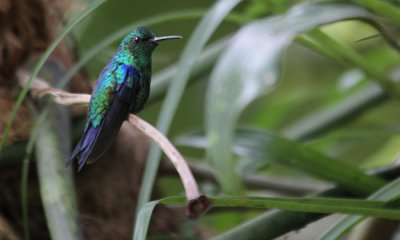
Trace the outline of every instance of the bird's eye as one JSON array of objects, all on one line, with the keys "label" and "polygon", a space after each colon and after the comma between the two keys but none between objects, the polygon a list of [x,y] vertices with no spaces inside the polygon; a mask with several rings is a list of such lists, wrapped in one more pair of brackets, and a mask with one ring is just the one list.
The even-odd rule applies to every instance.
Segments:
[{"label": "bird's eye", "polygon": [[137,43],[141,42],[139,41],[141,40],[137,37],[134,37],[134,41]]}]

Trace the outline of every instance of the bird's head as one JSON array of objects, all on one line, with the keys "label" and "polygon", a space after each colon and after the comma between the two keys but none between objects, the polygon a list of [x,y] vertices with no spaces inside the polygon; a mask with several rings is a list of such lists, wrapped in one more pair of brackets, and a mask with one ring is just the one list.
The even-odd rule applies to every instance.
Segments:
[{"label": "bird's head", "polygon": [[172,39],[180,39],[183,37],[177,36],[168,36],[156,37],[155,34],[148,29],[144,27],[138,27],[137,29],[129,33],[124,39],[121,43],[120,48],[124,49],[128,51],[133,55],[134,59],[138,62],[145,61],[150,58],[153,51],[161,41]]}]

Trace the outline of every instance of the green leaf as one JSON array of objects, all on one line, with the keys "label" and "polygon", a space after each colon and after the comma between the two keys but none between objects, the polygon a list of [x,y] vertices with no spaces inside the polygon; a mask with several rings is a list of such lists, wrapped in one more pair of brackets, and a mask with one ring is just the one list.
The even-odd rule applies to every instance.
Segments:
[{"label": "green leaf", "polygon": [[51,239],[83,239],[83,235],[80,230],[78,216],[78,209],[75,197],[72,173],[72,169],[66,169],[64,161],[67,159],[70,146],[70,126],[67,109],[59,106],[54,106],[50,109],[48,117],[44,119],[43,123],[38,130],[38,139],[35,147],[36,151],[37,167],[40,188],[40,192],[48,227],[50,232]]},{"label": "green leaf", "polygon": [[[361,216],[346,216],[340,220],[325,233],[321,237],[320,239],[327,240],[334,239],[338,239],[351,230],[352,226],[353,227],[365,219],[365,217]],[[384,201],[386,202],[393,201],[399,199],[400,195],[400,178],[393,181],[377,191],[368,198],[370,200]]]},{"label": "green leaf", "polygon": [[284,15],[265,19],[251,23],[243,27],[236,35],[231,44],[222,56],[212,73],[206,96],[206,126],[207,138],[210,144],[208,151],[209,157],[218,172],[218,180],[225,193],[235,193],[239,188],[239,177],[235,174],[231,151],[231,146],[233,142],[233,136],[238,118],[245,107],[256,98],[268,92],[279,78],[279,67],[283,52],[298,34],[305,32],[322,25],[346,19],[361,17],[366,18],[370,16],[368,12],[361,8],[352,5],[330,4],[308,4],[293,8]]},{"label": "green leaf", "polygon": [[147,233],[151,215],[154,209],[160,202],[160,200],[156,201],[149,202],[141,208],[138,214],[137,215],[134,230],[133,240],[145,240],[146,238]]},{"label": "green leaf", "polygon": [[[218,57],[222,51],[227,45],[231,37],[225,37],[222,39],[220,39],[207,46],[198,57],[195,62],[192,71],[190,81],[196,79],[196,75],[200,75],[205,72],[209,70],[215,63]],[[161,97],[166,91],[167,87],[174,78],[179,70],[179,65],[175,64],[155,74],[152,78],[151,90],[149,98],[149,103]]]},{"label": "green leaf", "polygon": [[15,119],[17,113],[22,104],[23,101],[27,95],[32,81],[37,75],[52,52],[56,47],[62,40],[74,27],[106,1],[107,0],[99,0],[92,2],[90,6],[84,11],[74,20],[72,20],[56,38],[50,45],[43,54],[39,61],[35,66],[29,79],[27,83],[21,91],[8,119],[2,135],[0,141],[0,156],[2,151],[2,150],[6,141],[8,137],[9,132]]},{"label": "green leaf", "polygon": [[[33,139],[36,140],[40,132],[41,127],[49,125],[47,121],[50,108],[46,108],[46,110],[42,111],[40,115],[36,119],[34,126],[32,128],[30,140],[27,145],[22,149],[25,149],[21,173],[21,204],[22,214],[24,229],[24,238],[28,240],[30,239],[29,224],[29,204],[28,193],[29,175],[30,159],[36,143]],[[67,137],[69,133],[66,133]],[[70,146],[68,144],[66,147]]]},{"label": "green leaf", "polygon": [[[191,36],[187,45],[180,59],[177,73],[174,80],[168,88],[168,92],[161,111],[160,116],[157,122],[157,129],[166,135],[169,129],[178,105],[190,76],[194,64],[202,49],[212,34],[226,16],[241,0],[221,0],[214,4],[196,28]],[[153,187],[157,170],[160,163],[161,151],[154,143],[150,150],[145,169],[141,188],[139,196],[137,209],[140,209],[150,199],[151,191]]]},{"label": "green leaf", "polygon": [[[241,208],[256,208],[267,209],[274,208],[293,211],[320,213],[348,213],[360,215],[373,216],[391,219],[400,219],[400,210],[395,208],[383,207],[385,203],[381,201],[361,200],[330,198],[293,198],[251,197],[211,197],[209,198],[212,203],[212,207]],[[139,240],[146,239],[147,228],[151,217],[152,212],[157,204],[184,204],[186,200],[182,197],[170,197],[148,203],[141,209],[138,215],[138,219],[135,226],[134,240]]]},{"label": "green leaf", "polygon": [[282,131],[282,135],[291,139],[304,139],[327,129],[337,123],[351,118],[356,113],[364,109],[368,106],[380,101],[385,97],[385,93],[380,87],[375,84],[371,84],[364,87],[358,91],[331,105],[321,109],[318,109],[298,119],[291,124],[285,127]]},{"label": "green leaf", "polygon": [[[383,186],[385,181],[377,177],[367,175],[359,169],[340,161],[332,159],[311,149],[303,144],[280,137],[270,132],[258,129],[245,128],[241,128],[236,131],[236,136],[233,146],[233,151],[241,156],[251,159],[259,164],[263,163],[265,164],[269,163],[286,167],[296,170],[308,173],[312,175],[329,181],[333,181],[345,190],[361,195],[370,193]],[[208,144],[201,133],[193,133],[181,137],[176,140],[177,144],[186,146],[206,148]]]},{"label": "green leaf", "polygon": [[318,29],[315,29],[308,34],[319,43],[323,48],[328,49],[332,52],[336,59],[343,59],[358,67],[363,71],[369,76],[377,81],[386,91],[394,96],[397,94],[397,86],[395,82],[387,76],[385,72],[378,68],[373,64],[368,62],[364,57],[351,48],[347,46],[340,43],[332,38],[328,35]]},{"label": "green leaf", "polygon": [[[394,136],[388,139],[384,146],[377,151],[369,157],[363,162],[362,167],[367,169],[370,168],[377,168],[385,166],[387,166],[394,163],[396,160],[398,156],[400,143],[400,136],[396,133],[389,130],[390,132],[386,134],[393,134]],[[374,135],[371,134],[371,136],[377,136],[376,134]]]},{"label": "green leaf", "polygon": [[182,197],[167,197],[169,198],[165,198],[158,200],[146,203],[140,210],[137,215],[136,222],[134,227],[134,231],[133,240],[145,240],[146,238],[147,233],[151,215],[155,207],[159,204],[181,204],[179,205],[185,204],[186,200],[186,198]]},{"label": "green leaf", "polygon": [[352,2],[356,3],[373,11],[377,13],[387,19],[389,19],[395,23],[399,25],[400,23],[400,9],[394,5],[386,1],[366,0],[352,0]]},{"label": "green leaf", "polygon": [[326,213],[347,213],[351,212],[354,214],[360,215],[377,216],[390,219],[400,219],[400,210],[394,208],[382,207],[385,203],[381,201],[359,200],[332,198],[273,198],[251,197],[244,198],[228,197],[222,198],[210,198],[214,207],[236,207],[259,208],[276,208],[286,210],[303,212]]},{"label": "green leaf", "polygon": [[[303,228],[308,224],[310,224],[326,216],[325,214],[304,213],[298,212],[278,210],[265,211],[265,212],[254,218],[244,222],[226,232],[225,232],[215,238],[218,239],[231,239],[235,238],[240,239],[258,239],[262,240],[267,239],[274,239],[287,233],[293,231]],[[340,188],[337,187],[317,193],[317,197],[338,197],[342,198],[347,197],[355,197],[352,193],[343,192]],[[393,179],[399,175],[400,167],[393,167],[382,171],[374,173],[373,175],[388,179]]]}]

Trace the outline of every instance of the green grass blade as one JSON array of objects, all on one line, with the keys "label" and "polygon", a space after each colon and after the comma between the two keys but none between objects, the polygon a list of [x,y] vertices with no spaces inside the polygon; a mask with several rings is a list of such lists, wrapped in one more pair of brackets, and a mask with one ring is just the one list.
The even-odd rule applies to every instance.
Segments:
[{"label": "green grass blade", "polygon": [[28,156],[26,156],[23,161],[21,175],[21,204],[22,217],[23,225],[24,239],[26,240],[30,240],[29,219],[28,197],[28,182],[29,170],[30,160]]},{"label": "green grass blade", "polygon": [[[218,236],[217,239],[231,239],[235,238],[240,239],[251,239],[255,240],[274,239],[287,233],[299,229],[304,228],[306,225],[316,221],[326,216],[325,214],[306,213],[280,210],[271,210],[265,212],[257,217],[244,222]],[[355,197],[352,193],[343,192],[340,188],[336,187],[319,193],[315,196],[322,197],[333,197],[344,198]],[[393,180],[400,174],[400,167],[393,167],[381,172],[373,174],[375,176]]]},{"label": "green grass blade", "polygon": [[66,169],[64,161],[68,157],[68,153],[70,148],[70,127],[67,109],[55,106],[49,110],[49,115],[45,120],[38,131],[38,139],[35,146],[36,152],[37,166],[41,197],[50,234],[51,239],[83,239],[83,235],[80,230],[79,226],[77,205],[74,193],[74,186],[72,178],[72,169]]},{"label": "green grass blade", "polygon": [[[365,217],[359,216],[346,216],[340,220],[325,233],[320,238],[324,240],[337,239],[341,237],[349,231],[354,226],[365,219]],[[396,200],[400,198],[400,178],[393,181],[377,191],[367,199],[372,200],[383,201],[388,202]]]},{"label": "green grass blade", "polygon": [[41,114],[36,120],[31,132],[31,136],[30,140],[25,149],[25,155],[22,166],[21,175],[21,208],[23,221],[24,231],[24,238],[28,240],[30,239],[29,226],[29,220],[28,197],[28,184],[29,174],[30,160],[34,147],[34,141],[31,141],[31,139],[36,139],[39,134],[39,129],[43,126],[48,115],[48,110],[44,110]]},{"label": "green grass blade", "polygon": [[137,215],[134,231],[134,233],[133,240],[145,240],[146,238],[148,228],[151,216],[152,213],[154,209],[160,201],[153,201],[148,203],[142,207]]},{"label": "green grass blade", "polygon": [[[367,175],[360,170],[345,163],[328,157],[311,149],[303,144],[280,137],[270,132],[259,129],[241,128],[236,131],[236,136],[233,146],[233,151],[239,155],[252,160],[258,164],[264,163],[265,165],[270,164],[278,165],[295,170],[304,172],[312,175],[338,184],[341,188],[356,194],[363,195],[368,194],[378,189],[384,185],[385,181],[377,177]],[[193,133],[180,137],[176,142],[181,145],[195,147],[206,148],[208,144],[201,133]]]},{"label": "green grass blade", "polygon": [[[346,202],[348,200],[339,199],[335,199],[330,203],[325,202],[325,200],[321,201],[317,199],[311,199],[312,207],[305,205],[301,203],[292,209],[287,205],[287,202],[273,202],[274,207],[284,210],[302,211],[300,208],[304,207],[305,211],[308,211],[316,213],[327,213],[332,210],[331,214],[332,213],[343,213],[349,210],[351,211],[355,210],[356,211],[355,215],[364,215],[373,216],[369,214],[377,214],[379,215],[384,214],[388,218],[397,219],[397,213],[394,212],[399,210],[397,209],[390,209],[382,207],[384,203],[381,201],[373,203],[371,206],[363,206],[356,210],[357,205],[361,206],[366,203]],[[244,237],[253,236],[254,239],[265,239],[267,235],[259,233],[260,229],[255,228],[254,224],[263,222],[265,222],[265,219],[269,217],[277,216],[278,211],[272,211],[268,213],[248,222],[244,225],[240,225],[240,229],[252,235],[247,235],[237,231],[230,231],[222,234],[212,239],[217,240],[231,239],[234,237]],[[284,219],[282,214],[279,219],[275,218],[275,221],[291,221],[291,218],[295,217],[300,219],[307,219],[308,214],[304,214],[293,212],[288,212],[288,217]],[[310,215],[320,218],[322,215]],[[274,238],[279,235],[273,235],[268,237]],[[263,225],[259,225],[258,228],[263,228]],[[329,205],[329,207],[325,208],[326,206],[325,204]],[[352,207],[350,206],[354,203],[355,205]],[[374,208],[374,210],[368,208],[370,207]],[[299,208],[300,210],[295,210],[295,208]],[[274,224],[273,220],[270,224]],[[356,200],[359,201],[365,201],[363,200]],[[376,206],[372,205],[377,204]],[[375,207],[378,207],[376,210]],[[331,200],[327,200],[328,202]],[[350,208],[354,208],[352,210]],[[370,213],[366,213],[366,211]],[[338,201],[335,203],[333,202]]]},{"label": "green grass blade", "polygon": [[341,219],[330,228],[321,236],[320,235],[320,240],[332,240],[339,239],[344,235],[347,233],[355,226],[359,223],[363,221],[365,218],[361,216],[348,216],[346,217]]},{"label": "green grass blade", "polygon": [[39,61],[35,66],[29,79],[27,83],[24,87],[19,95],[17,100],[11,112],[10,116],[7,121],[4,131],[1,136],[0,143],[0,156],[2,151],[2,150],[7,139],[11,128],[14,121],[17,113],[19,109],[29,90],[32,80],[36,77],[43,66],[45,62],[61,40],[81,21],[95,10],[102,4],[107,0],[96,0],[90,4],[86,10],[79,15],[76,19],[71,21],[49,46],[43,54]]},{"label": "green grass blade", "polygon": [[370,106],[383,100],[386,96],[384,90],[375,84],[371,84],[364,87],[358,91],[332,105],[326,107],[322,109],[318,109],[300,118],[293,123],[285,127],[282,131],[282,135],[291,139],[303,139],[319,133],[339,122],[351,118],[356,113],[366,108],[366,106]]},{"label": "green grass blade", "polygon": [[284,51],[297,35],[322,25],[346,19],[371,16],[364,9],[350,5],[332,4],[308,4],[293,8],[284,15],[266,19],[249,24],[242,28],[236,35],[231,44],[222,56],[212,73],[206,96],[206,126],[207,138],[210,143],[208,153],[211,161],[218,172],[219,182],[224,191],[231,194],[237,192],[239,178],[233,168],[233,162],[230,150],[237,120],[244,108],[253,100],[269,91],[274,83],[279,79],[280,67],[280,60]]},{"label": "green grass blade", "polygon": [[134,231],[133,240],[145,240],[147,235],[148,228],[151,216],[154,209],[158,204],[173,204],[178,205],[176,204],[182,205],[186,203],[186,198],[182,197],[169,197],[165,198],[154,201],[149,202],[144,205],[140,210],[137,215]]},{"label": "green grass blade", "polygon": [[[169,87],[167,95],[159,118],[157,122],[157,127],[162,133],[167,134],[177,107],[187,83],[194,63],[201,50],[215,30],[234,6],[240,2],[240,0],[221,0],[216,3],[209,11],[196,28],[189,41],[180,59],[178,68],[179,70],[173,82]],[[159,148],[153,144],[148,157],[138,201],[138,205],[137,209],[139,209],[147,203],[150,197],[160,160],[161,153]]]},{"label": "green grass blade", "polygon": [[400,209],[384,207],[383,208],[384,202],[380,201],[360,200],[329,198],[266,198],[258,197],[236,198],[225,197],[223,198],[210,198],[214,207],[235,207],[258,208],[274,208],[292,211],[322,213],[347,213],[351,212],[354,214],[361,215],[374,216],[391,219],[400,219]]},{"label": "green grass blade", "polygon": [[322,45],[322,48],[330,49],[330,52],[335,54],[338,59],[344,59],[359,68],[363,71],[369,76],[374,79],[389,93],[395,96],[398,94],[397,90],[397,86],[395,82],[387,76],[384,72],[377,68],[354,50],[353,49],[338,42],[320,30],[315,28],[309,35],[318,42],[318,44]]},{"label": "green grass blade", "polygon": [[[212,203],[212,207],[231,208],[255,208],[268,209],[273,208],[292,211],[330,214],[337,213],[350,213],[358,215],[373,216],[396,220],[400,219],[400,210],[395,208],[384,207],[385,202],[381,201],[362,200],[331,198],[294,198],[252,197],[209,197]],[[135,227],[135,235],[134,240],[141,240],[146,239],[147,229],[154,207],[158,204],[181,205],[186,203],[186,199],[182,197],[171,197],[151,202],[145,205],[140,211],[138,215],[138,220]],[[230,239],[222,235],[215,239]]]},{"label": "green grass blade", "polygon": [[352,0],[352,2],[356,3],[379,14],[381,16],[392,21],[398,25],[400,25],[400,9],[394,5],[386,1],[366,0]]},{"label": "green grass blade", "polygon": [[[196,79],[196,75],[200,75],[211,68],[216,62],[217,58],[228,44],[230,37],[225,37],[215,42],[214,42],[205,48],[203,52],[199,56],[194,65],[192,71],[190,81]],[[151,90],[149,98],[149,103],[159,98],[164,94],[167,87],[174,78],[179,70],[177,63],[161,71],[156,74],[152,78]]]}]

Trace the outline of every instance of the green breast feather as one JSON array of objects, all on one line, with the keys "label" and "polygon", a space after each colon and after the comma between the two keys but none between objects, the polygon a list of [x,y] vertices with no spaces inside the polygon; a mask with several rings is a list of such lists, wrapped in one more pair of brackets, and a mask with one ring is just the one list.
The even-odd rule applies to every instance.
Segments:
[{"label": "green breast feather", "polygon": [[89,107],[89,116],[90,121],[95,128],[99,126],[102,121],[114,98],[116,89],[117,82],[118,66],[120,65],[114,62],[110,62],[106,68],[102,72],[99,77],[97,84],[92,94],[92,95]]}]

